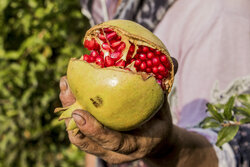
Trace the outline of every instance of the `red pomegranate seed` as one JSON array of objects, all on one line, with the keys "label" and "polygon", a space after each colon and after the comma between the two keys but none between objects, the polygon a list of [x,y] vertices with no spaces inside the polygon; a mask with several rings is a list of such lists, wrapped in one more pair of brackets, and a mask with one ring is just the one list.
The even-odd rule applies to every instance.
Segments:
[{"label": "red pomegranate seed", "polygon": [[102,57],[104,56],[104,52],[101,51],[100,54],[101,58]]},{"label": "red pomegranate seed", "polygon": [[114,31],[113,30],[109,28],[105,28],[103,29],[105,33],[109,33]]},{"label": "red pomegranate seed", "polygon": [[89,40],[85,40],[84,45],[87,49],[92,50],[95,48],[95,40],[93,39]]},{"label": "red pomegranate seed", "polygon": [[121,40],[121,36],[119,36],[115,39],[117,40]]},{"label": "red pomegranate seed", "polygon": [[122,56],[121,52],[113,52],[113,54],[112,52],[110,56],[113,60],[114,58],[114,62],[115,61],[119,60]]},{"label": "red pomegranate seed", "polygon": [[150,51],[155,52],[155,49],[154,48],[150,48],[149,47]]},{"label": "red pomegranate seed", "polygon": [[141,62],[141,60],[137,59],[136,61],[135,59],[135,64],[133,65],[137,66],[140,66]]},{"label": "red pomegranate seed", "polygon": [[105,35],[101,34],[99,34],[98,37],[100,40],[105,41],[106,41]]},{"label": "red pomegranate seed", "polygon": [[140,66],[141,71],[142,70],[144,70],[148,67],[147,66],[145,62],[142,62]]},{"label": "red pomegranate seed", "polygon": [[113,48],[113,49],[117,47],[121,44],[121,41],[116,41],[112,43],[111,44],[111,48]]},{"label": "red pomegranate seed", "polygon": [[105,59],[105,65],[106,67],[113,66],[114,65],[114,61],[110,56],[106,56]]},{"label": "red pomegranate seed", "polygon": [[110,51],[110,45],[109,47],[108,43],[103,43],[102,46],[103,49],[109,51]]},{"label": "red pomegranate seed", "polygon": [[95,61],[95,57],[91,56],[90,57],[88,62],[91,63]]},{"label": "red pomegranate seed", "polygon": [[163,76],[159,74],[159,75],[156,76],[157,78],[161,80],[162,78],[163,80]]},{"label": "red pomegranate seed", "polygon": [[123,51],[125,49],[126,45],[123,41],[121,44],[117,49],[117,51]]},{"label": "red pomegranate seed", "polygon": [[167,62],[167,57],[166,56],[162,54],[160,57],[161,62],[163,63]]},{"label": "red pomegranate seed", "polygon": [[137,72],[141,70],[140,69],[139,67],[135,67],[135,68]]},{"label": "red pomegranate seed", "polygon": [[152,67],[153,64],[151,60],[147,60],[147,62],[146,62],[148,67]]},{"label": "red pomegranate seed", "polygon": [[127,63],[131,63],[132,59],[132,53],[128,52],[126,59]]},{"label": "red pomegranate seed", "polygon": [[146,72],[149,73],[151,72],[151,68],[146,68]]},{"label": "red pomegranate seed", "polygon": [[106,36],[108,40],[110,40],[116,37],[117,35],[117,33],[116,32],[112,32],[107,35]]},{"label": "red pomegranate seed", "polygon": [[160,61],[158,57],[154,57],[152,60],[153,65],[156,66],[160,64]]},{"label": "red pomegranate seed", "polygon": [[115,63],[115,66],[121,67],[125,67],[125,61],[123,60],[119,60],[119,61]]},{"label": "red pomegranate seed", "polygon": [[135,49],[135,45],[131,44],[130,49],[129,47],[129,52],[133,53]]},{"label": "red pomegranate seed", "polygon": [[83,57],[83,60],[88,62],[90,58],[89,55],[85,54]]},{"label": "red pomegranate seed", "polygon": [[162,76],[167,77],[169,72],[168,71],[167,69],[166,71],[161,73],[161,75],[164,75]]},{"label": "red pomegranate seed", "polygon": [[162,73],[163,71],[164,73],[166,69],[165,69],[164,65],[160,64],[158,67],[158,71]]},{"label": "red pomegranate seed", "polygon": [[156,55],[160,55],[161,53],[161,51],[160,50],[156,50],[155,53]]},{"label": "red pomegranate seed", "polygon": [[142,48],[142,52],[147,53],[149,50],[150,49],[146,46],[143,46]]},{"label": "red pomegranate seed", "polygon": [[97,51],[96,52],[95,50],[91,52],[90,56],[91,56],[95,57],[99,55]]},{"label": "red pomegranate seed", "polygon": [[97,51],[100,50],[100,46],[98,42],[95,41],[94,51],[95,50]]},{"label": "red pomegranate seed", "polygon": [[101,56],[97,56],[95,61],[97,65],[101,66],[102,68],[104,66],[104,62],[102,57]]},{"label": "red pomegranate seed", "polygon": [[167,70],[164,75],[164,77],[168,78],[167,77],[169,76],[169,72]]},{"label": "red pomegranate seed", "polygon": [[152,59],[154,56],[153,52],[148,52],[147,54],[147,58]]},{"label": "red pomegranate seed", "polygon": [[169,70],[171,69],[171,65],[170,62],[166,61],[168,62],[164,63],[165,67]]},{"label": "red pomegranate seed", "polygon": [[153,67],[152,70],[153,73],[156,74],[158,73],[158,68],[157,67]]},{"label": "red pomegranate seed", "polygon": [[139,56],[140,59],[142,60],[146,60],[147,59],[146,54],[141,53]]},{"label": "red pomegranate seed", "polygon": [[140,45],[137,50],[137,54],[138,53],[142,52],[142,47]]},{"label": "red pomegranate seed", "polygon": [[135,59],[139,59],[139,54],[137,53],[134,57]]}]

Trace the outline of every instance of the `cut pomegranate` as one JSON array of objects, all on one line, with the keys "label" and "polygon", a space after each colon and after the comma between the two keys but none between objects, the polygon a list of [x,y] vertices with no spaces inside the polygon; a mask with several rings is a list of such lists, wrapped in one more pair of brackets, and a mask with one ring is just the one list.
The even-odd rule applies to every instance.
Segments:
[{"label": "cut pomegranate", "polygon": [[165,78],[169,77],[169,72],[171,69],[171,64],[168,59],[166,55],[159,50],[148,47],[150,46],[137,45],[135,41],[125,41],[119,33],[115,31],[110,28],[103,28],[96,31],[97,35],[88,40],[86,39],[84,43],[84,46],[91,51],[90,55],[83,55],[81,59],[89,63],[95,63],[103,68],[113,66],[117,67],[122,68],[129,71],[145,72],[156,77],[158,83],[159,81],[161,86],[162,85],[161,81]]}]

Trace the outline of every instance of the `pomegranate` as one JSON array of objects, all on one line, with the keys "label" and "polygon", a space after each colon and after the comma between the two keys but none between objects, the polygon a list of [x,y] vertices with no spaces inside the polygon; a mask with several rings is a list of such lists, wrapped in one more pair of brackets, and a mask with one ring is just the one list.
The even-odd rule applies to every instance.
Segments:
[{"label": "pomegranate", "polygon": [[[174,74],[172,61],[166,48],[160,40],[155,35],[145,28],[134,22],[126,20],[112,20],[95,26],[88,30],[84,38],[84,46],[91,51],[89,55],[85,54],[79,59],[71,59],[68,66],[67,75],[69,85],[76,98],[76,102],[71,106],[64,108],[57,108],[54,112],[64,111],[59,119],[70,118],[72,113],[75,109],[82,109],[89,112],[99,121],[107,127],[115,130],[124,131],[130,130],[137,127],[153,116],[159,109],[163,103],[164,99],[164,93],[169,93],[173,84]],[[68,126],[68,130],[74,130],[74,134],[78,132],[74,120],[71,119]]]}]

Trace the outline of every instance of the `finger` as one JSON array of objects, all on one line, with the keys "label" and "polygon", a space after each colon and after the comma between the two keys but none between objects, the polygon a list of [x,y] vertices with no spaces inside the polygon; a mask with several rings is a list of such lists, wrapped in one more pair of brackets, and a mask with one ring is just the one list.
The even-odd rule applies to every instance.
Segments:
[{"label": "finger", "polygon": [[99,145],[85,136],[81,133],[79,133],[76,135],[73,134],[73,131],[68,131],[68,134],[70,142],[76,146],[81,150],[86,152],[89,153],[93,154],[97,156],[105,156],[105,155],[107,151],[104,149]]},{"label": "finger", "polygon": [[100,145],[104,148],[109,150],[114,151],[121,153],[127,154],[132,152],[137,149],[137,144],[136,137],[128,134],[120,133],[116,131],[109,129],[105,127],[101,124],[89,113],[85,111],[81,110],[77,110],[73,112],[72,116],[74,119],[78,127],[82,133]]},{"label": "finger", "polygon": [[75,98],[70,89],[68,85],[67,79],[65,75],[64,77],[61,78],[60,83],[60,89],[61,91],[59,97],[63,106],[63,107],[72,105],[75,101]]}]

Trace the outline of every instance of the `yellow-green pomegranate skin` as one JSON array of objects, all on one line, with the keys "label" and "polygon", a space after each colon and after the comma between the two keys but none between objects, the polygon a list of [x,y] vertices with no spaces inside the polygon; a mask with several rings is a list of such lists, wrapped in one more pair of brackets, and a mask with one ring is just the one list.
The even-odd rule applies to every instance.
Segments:
[{"label": "yellow-green pomegranate skin", "polygon": [[77,59],[71,59],[68,66],[67,77],[72,92],[76,98],[77,103],[80,104],[81,108],[89,112],[100,122],[105,126],[118,131],[126,131],[137,127],[156,113],[161,106],[164,100],[164,94],[161,88],[153,76],[143,80],[141,75],[129,72],[112,67],[105,68],[101,68]]}]

